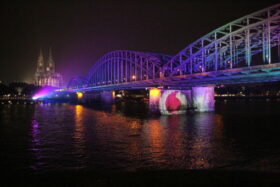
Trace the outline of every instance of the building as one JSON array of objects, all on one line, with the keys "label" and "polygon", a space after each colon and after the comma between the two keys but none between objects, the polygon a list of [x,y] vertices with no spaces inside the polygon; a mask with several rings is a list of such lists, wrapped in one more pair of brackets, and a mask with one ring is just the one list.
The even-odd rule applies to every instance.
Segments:
[{"label": "building", "polygon": [[60,73],[55,72],[55,63],[52,56],[52,52],[50,48],[49,53],[47,60],[46,59],[45,61],[42,50],[40,50],[37,62],[37,67],[34,79],[35,79],[35,85],[40,86],[47,86],[58,87],[62,87],[62,77]]}]

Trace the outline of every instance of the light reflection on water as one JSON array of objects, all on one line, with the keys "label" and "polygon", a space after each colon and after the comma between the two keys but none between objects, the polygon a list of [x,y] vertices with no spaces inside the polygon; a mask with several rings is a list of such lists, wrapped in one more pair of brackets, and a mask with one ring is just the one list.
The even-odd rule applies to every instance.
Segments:
[{"label": "light reflection on water", "polygon": [[78,168],[82,168],[86,167],[85,162],[86,164],[85,155],[85,140],[86,142],[85,135],[85,127],[83,123],[83,118],[84,120],[83,114],[84,116],[84,110],[83,106],[79,105],[76,105],[75,108],[75,127],[73,135],[74,141],[75,153],[78,155],[83,155],[83,157],[78,158],[78,162],[79,164]]},{"label": "light reflection on water", "polygon": [[[28,169],[39,171],[73,169],[110,170],[123,170],[132,171],[142,169],[196,169],[219,168],[248,168],[253,169],[260,165],[268,169],[278,170],[274,163],[279,163],[279,143],[276,143],[275,125],[263,118],[275,118],[278,114],[273,104],[273,112],[260,113],[256,110],[256,115],[251,114],[255,107],[249,107],[251,117],[245,114],[246,110],[237,111],[234,104],[218,103],[216,107],[216,112],[204,113],[189,113],[185,115],[161,116],[138,115],[139,111],[135,113],[124,114],[122,107],[127,105],[118,106],[114,105],[105,110],[88,108],[81,105],[57,104],[45,104],[30,106],[3,106],[0,119],[1,129],[1,146],[4,147],[5,152],[1,159],[1,166],[8,168],[12,166],[4,163],[14,163],[12,167],[18,169]],[[11,139],[13,135],[20,138]],[[270,106],[265,108],[270,111]],[[26,158],[29,162],[23,162]],[[262,125],[265,120],[266,126]],[[263,137],[263,141],[258,140]],[[262,163],[266,163],[265,167]]]}]

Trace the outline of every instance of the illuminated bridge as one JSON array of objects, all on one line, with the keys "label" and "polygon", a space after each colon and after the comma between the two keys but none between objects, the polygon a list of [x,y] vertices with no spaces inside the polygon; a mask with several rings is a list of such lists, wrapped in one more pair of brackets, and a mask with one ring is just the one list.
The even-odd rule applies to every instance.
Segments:
[{"label": "illuminated bridge", "polygon": [[[207,108],[204,110],[212,110],[214,101],[212,103],[214,92],[213,87],[218,84],[230,84],[280,81],[280,3],[273,6],[248,15],[227,24],[207,34],[189,45],[174,56],[146,52],[142,52],[123,50],[114,51],[106,54],[97,61],[85,77],[74,77],[69,83],[68,87],[76,91],[84,92],[99,91],[109,91],[131,89],[138,89],[149,88],[155,93],[154,88],[160,88],[160,93],[150,95],[160,95],[160,99],[154,103],[162,104],[161,97],[168,98],[172,90],[176,92],[175,97],[180,99],[181,105],[191,97],[192,103],[198,108]],[[180,94],[185,96],[185,100],[180,98]],[[167,90],[168,94],[164,94]],[[187,93],[191,90],[190,94]]]}]

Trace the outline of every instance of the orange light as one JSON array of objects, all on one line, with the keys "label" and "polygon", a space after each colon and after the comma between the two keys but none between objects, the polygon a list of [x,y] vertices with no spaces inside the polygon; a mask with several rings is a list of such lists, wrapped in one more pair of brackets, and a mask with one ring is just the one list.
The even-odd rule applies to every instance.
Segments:
[{"label": "orange light", "polygon": [[83,97],[83,93],[81,92],[77,92],[76,95],[77,93],[77,98],[80,99]]},{"label": "orange light", "polygon": [[150,96],[153,97],[159,97],[160,95],[160,89],[154,88],[152,89],[150,89]]},{"label": "orange light", "polygon": [[112,97],[115,98],[115,91],[112,91]]},{"label": "orange light", "polygon": [[135,80],[136,78],[135,74],[134,76],[133,74],[132,79]]}]

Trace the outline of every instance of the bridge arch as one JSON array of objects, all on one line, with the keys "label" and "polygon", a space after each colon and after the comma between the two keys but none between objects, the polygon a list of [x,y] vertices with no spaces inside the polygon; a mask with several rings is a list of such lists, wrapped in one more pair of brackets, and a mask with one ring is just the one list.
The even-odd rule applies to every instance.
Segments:
[{"label": "bridge arch", "polygon": [[136,81],[140,81],[152,79],[160,77],[160,70],[163,64],[169,60],[172,56],[154,53],[133,51],[127,50],[116,50],[118,51],[113,51],[106,54],[96,61],[96,62],[92,67],[87,76],[87,84],[90,86],[97,86],[117,84],[126,83]]},{"label": "bridge arch", "polygon": [[72,77],[69,82],[67,86],[67,88],[79,88],[83,87],[87,85],[87,81],[85,77],[79,76],[74,76],[76,77]]},{"label": "bridge arch", "polygon": [[[95,62],[85,79],[71,80],[73,87],[81,87],[85,85],[87,90],[100,89],[113,89],[120,88],[125,89],[155,87],[180,88],[190,87],[195,85],[221,84],[227,82],[220,76],[234,76],[236,78],[228,77],[227,83],[232,82],[228,79],[236,80],[238,77],[250,82],[259,81],[266,81],[264,78],[273,74],[265,75],[268,71],[280,70],[280,4],[267,8],[238,19],[223,26],[207,34],[186,47],[174,56],[147,52],[143,52],[127,50],[120,50],[109,52]],[[240,74],[244,71],[254,73],[254,80],[249,75],[246,77]],[[272,57],[274,52],[278,52],[276,64]],[[256,80],[258,76],[262,76],[260,80]],[[269,79],[274,80],[276,73],[273,73],[274,78]],[[259,63],[256,57],[260,58]],[[276,51],[276,45],[278,50]]]},{"label": "bridge arch", "polygon": [[278,4],[265,9],[264,9],[243,17],[227,24],[209,33],[186,47],[173,57],[167,63],[163,65],[162,70],[165,77],[169,77],[187,74],[206,72],[228,69],[252,65],[252,56],[253,56],[262,52],[262,63],[267,64],[272,63],[271,58],[271,48],[278,46],[278,57],[280,52],[279,48],[280,40],[280,4]]}]

